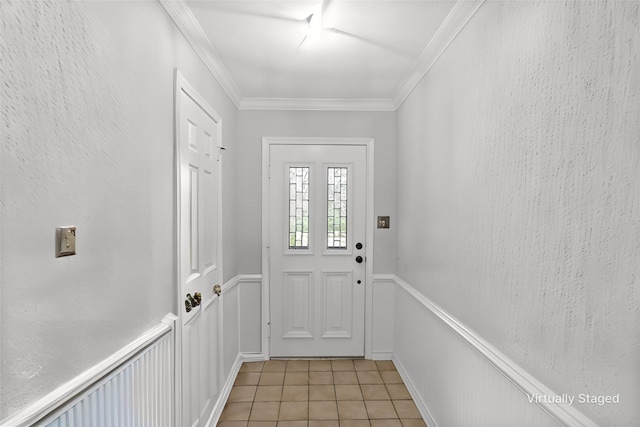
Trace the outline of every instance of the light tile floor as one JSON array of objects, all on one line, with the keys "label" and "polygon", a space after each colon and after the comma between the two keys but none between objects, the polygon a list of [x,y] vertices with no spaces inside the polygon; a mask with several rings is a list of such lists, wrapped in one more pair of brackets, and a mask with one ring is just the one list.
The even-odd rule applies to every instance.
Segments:
[{"label": "light tile floor", "polygon": [[277,360],[243,363],[219,421],[217,427],[422,427],[426,426],[393,363],[388,361],[338,359],[334,360]]}]

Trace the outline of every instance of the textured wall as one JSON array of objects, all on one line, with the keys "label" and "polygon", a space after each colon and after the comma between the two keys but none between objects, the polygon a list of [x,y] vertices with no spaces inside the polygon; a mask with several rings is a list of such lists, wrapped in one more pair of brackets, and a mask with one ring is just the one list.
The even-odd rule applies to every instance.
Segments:
[{"label": "textured wall", "polygon": [[619,405],[573,404],[601,425],[626,426],[640,424],[640,239],[640,3],[611,1],[605,2],[486,2],[398,112],[398,274],[505,353],[557,393],[605,395],[621,394]]},{"label": "textured wall", "polygon": [[[235,178],[235,153],[236,110],[157,2],[1,1],[0,6],[0,40],[1,224],[0,399],[0,420],[32,402],[129,343],[175,307],[174,264],[173,116],[174,72],[176,66],[222,115],[224,145],[230,146],[230,166],[224,168],[226,226],[223,238],[230,252],[225,259],[225,277],[235,276]],[[55,226],[77,225],[77,256],[55,259],[53,254]]]},{"label": "textured wall", "polygon": [[395,188],[395,149],[396,127],[395,114],[390,112],[334,112],[312,111],[240,111],[238,115],[238,159],[242,167],[238,169],[238,222],[238,246],[244,250],[238,261],[239,270],[243,273],[261,273],[261,227],[262,137],[351,137],[374,138],[375,171],[374,182],[375,191],[374,200],[375,215],[391,215],[391,229],[375,230],[374,265],[374,273],[393,273],[395,268],[395,205],[396,201]]}]

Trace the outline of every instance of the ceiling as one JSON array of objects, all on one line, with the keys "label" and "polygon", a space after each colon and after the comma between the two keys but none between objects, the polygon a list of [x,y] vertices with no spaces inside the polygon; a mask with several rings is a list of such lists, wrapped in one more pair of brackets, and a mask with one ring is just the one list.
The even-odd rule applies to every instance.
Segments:
[{"label": "ceiling", "polygon": [[240,109],[304,109],[393,111],[398,107],[483,0],[325,0],[249,0],[160,0],[165,8]]}]

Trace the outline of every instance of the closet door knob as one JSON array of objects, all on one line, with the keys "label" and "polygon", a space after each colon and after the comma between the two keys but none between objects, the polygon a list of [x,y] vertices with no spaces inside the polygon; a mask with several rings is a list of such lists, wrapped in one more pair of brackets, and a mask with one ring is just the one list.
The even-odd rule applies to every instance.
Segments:
[{"label": "closet door knob", "polygon": [[357,256],[355,259],[357,263],[362,263],[363,261],[363,260],[362,256]]},{"label": "closet door knob", "polygon": [[196,307],[200,304],[199,303],[189,292],[186,296],[186,301],[188,301],[192,307]]}]

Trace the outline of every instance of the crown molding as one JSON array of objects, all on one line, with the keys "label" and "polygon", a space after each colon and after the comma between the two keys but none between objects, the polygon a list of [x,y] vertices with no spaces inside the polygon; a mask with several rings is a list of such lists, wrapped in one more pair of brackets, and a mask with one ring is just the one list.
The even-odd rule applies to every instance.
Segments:
[{"label": "crown molding", "polygon": [[395,109],[399,108],[445,51],[478,10],[485,0],[458,0],[430,41],[416,62],[412,70],[402,83],[396,92],[392,100]]},{"label": "crown molding", "polygon": [[229,73],[198,22],[184,0],[158,0],[163,7],[198,55],[228,95],[237,108],[242,100],[242,94]]},{"label": "crown molding", "polygon": [[391,99],[321,99],[299,98],[245,98],[242,94],[208,39],[198,22],[184,0],[158,0],[213,75],[217,80],[239,110],[286,110],[329,111],[394,111],[399,108],[481,6],[485,0],[458,0],[417,60],[408,76],[402,82]]},{"label": "crown molding", "polygon": [[395,111],[396,108],[389,99],[321,99],[299,98],[244,98],[240,103],[239,110],[285,110],[326,111]]}]

